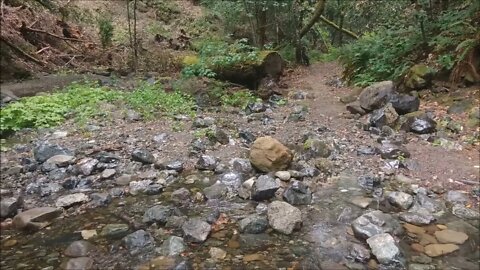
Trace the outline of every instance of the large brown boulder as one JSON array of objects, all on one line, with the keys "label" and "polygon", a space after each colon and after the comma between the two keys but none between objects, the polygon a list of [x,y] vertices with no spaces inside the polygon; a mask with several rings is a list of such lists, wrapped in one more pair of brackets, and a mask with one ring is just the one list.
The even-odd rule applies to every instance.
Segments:
[{"label": "large brown boulder", "polygon": [[253,165],[258,169],[264,172],[277,171],[284,170],[288,168],[292,160],[293,156],[291,151],[277,140],[269,136],[261,137],[256,140],[251,147],[250,154],[250,160]]}]

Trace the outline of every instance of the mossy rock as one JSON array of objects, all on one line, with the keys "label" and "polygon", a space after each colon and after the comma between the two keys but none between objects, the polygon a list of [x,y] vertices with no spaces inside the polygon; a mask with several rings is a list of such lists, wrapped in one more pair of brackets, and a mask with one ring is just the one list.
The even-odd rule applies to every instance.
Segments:
[{"label": "mossy rock", "polygon": [[431,84],[431,81],[435,73],[435,70],[431,68],[424,64],[417,64],[410,68],[406,76],[405,81],[405,86],[410,89],[423,89],[427,87]]}]

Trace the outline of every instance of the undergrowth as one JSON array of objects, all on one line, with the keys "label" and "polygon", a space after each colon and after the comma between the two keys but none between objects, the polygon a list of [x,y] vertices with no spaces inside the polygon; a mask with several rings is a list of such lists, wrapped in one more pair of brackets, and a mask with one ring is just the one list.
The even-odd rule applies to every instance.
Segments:
[{"label": "undergrowth", "polygon": [[[177,89],[171,92],[166,92],[161,84],[141,84],[136,90],[129,92],[118,91],[92,83],[79,84],[75,83],[60,91],[39,96],[26,97],[17,102],[12,103],[1,109],[0,122],[0,134],[5,135],[24,128],[47,128],[56,126],[71,118],[79,125],[84,125],[91,119],[105,117],[109,113],[101,108],[106,103],[123,105],[140,113],[145,120],[151,120],[160,115],[171,117],[180,114],[194,116],[196,105],[194,98],[182,89]],[[218,86],[210,89],[212,97],[220,101],[220,105],[245,108],[251,102],[256,100],[255,96],[248,90],[241,90],[230,93],[224,87]]]},{"label": "undergrowth", "polygon": [[89,119],[105,115],[101,108],[101,104],[105,102],[111,103],[116,102],[123,102],[129,107],[141,113],[147,120],[153,118],[156,113],[161,113],[168,116],[172,116],[179,113],[193,115],[194,113],[195,103],[191,97],[185,94],[178,92],[166,93],[161,85],[156,84],[152,85],[144,84],[134,91],[130,92],[122,92],[102,87],[92,83],[82,84],[75,83],[61,91],[40,96],[36,96],[23,98],[19,101],[8,105],[1,110],[0,125],[0,134],[7,134],[25,128],[46,128],[56,126],[68,119],[74,119],[77,123],[82,124],[86,123]]},{"label": "undergrowth", "polygon": [[437,70],[450,71],[459,63],[464,60],[465,56],[478,42],[472,42],[478,38],[478,27],[476,21],[479,13],[480,5],[472,3],[470,6],[466,4],[456,8],[449,9],[434,17],[428,17],[425,12],[415,11],[403,18],[399,18],[387,26],[379,27],[373,32],[365,33],[359,40],[344,47],[340,51],[340,59],[345,67],[344,75],[347,80],[357,86],[365,86],[377,81],[388,80],[396,80],[402,77],[409,68],[423,59],[429,65]]},{"label": "undergrowth", "polygon": [[198,41],[194,46],[198,53],[197,56],[186,57],[184,61],[185,66],[182,71],[182,74],[187,77],[192,76],[197,76],[213,78],[216,76],[215,69],[260,61],[259,51],[255,47],[248,45],[246,39],[237,40],[230,44],[222,40],[208,39]]}]

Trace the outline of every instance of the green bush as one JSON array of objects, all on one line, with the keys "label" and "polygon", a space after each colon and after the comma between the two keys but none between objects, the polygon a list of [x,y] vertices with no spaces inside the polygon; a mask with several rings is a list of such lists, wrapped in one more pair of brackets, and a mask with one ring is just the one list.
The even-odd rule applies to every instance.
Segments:
[{"label": "green bush", "polygon": [[244,109],[249,103],[254,102],[255,102],[257,98],[249,91],[247,90],[242,90],[229,94],[231,93],[226,93],[221,96],[222,105],[227,106],[238,107]]},{"label": "green bush", "polygon": [[101,43],[104,48],[110,46],[112,42],[113,32],[114,34],[114,29],[111,18],[101,17],[98,21],[100,40],[101,38]]}]

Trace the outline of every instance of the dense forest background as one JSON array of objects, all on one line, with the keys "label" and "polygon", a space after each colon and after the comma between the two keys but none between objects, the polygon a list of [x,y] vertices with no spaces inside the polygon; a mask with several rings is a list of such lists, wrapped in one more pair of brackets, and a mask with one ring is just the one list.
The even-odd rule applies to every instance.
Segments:
[{"label": "dense forest background", "polygon": [[[276,50],[290,64],[308,64],[315,61],[339,59],[345,67],[344,78],[350,83],[362,86],[381,80],[402,78],[413,65],[424,63],[444,80],[475,82],[479,80],[478,70],[480,54],[479,28],[480,20],[479,2],[472,0],[424,0],[376,1],[306,0],[176,1],[142,0],[134,1],[69,1],[35,0],[24,1],[4,0],[2,4],[2,80],[25,77],[35,70],[50,71],[68,68],[89,69],[101,68],[127,74],[132,71],[153,71],[169,73],[183,69],[183,73],[214,77],[209,61],[216,65],[229,65],[236,61],[243,61],[256,58],[253,52],[260,50]],[[192,51],[197,52],[198,58],[193,63],[185,62],[184,55]]]}]

